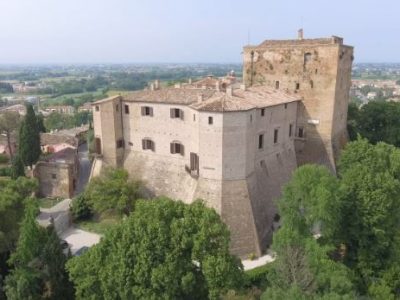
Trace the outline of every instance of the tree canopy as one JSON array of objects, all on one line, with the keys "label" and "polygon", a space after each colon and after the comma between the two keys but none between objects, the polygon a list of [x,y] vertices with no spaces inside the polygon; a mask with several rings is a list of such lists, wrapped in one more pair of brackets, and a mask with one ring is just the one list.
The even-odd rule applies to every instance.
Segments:
[{"label": "tree canopy", "polygon": [[164,198],[160,198],[152,200],[139,200],[133,213],[120,224],[108,232],[101,242],[79,257],[75,257],[67,263],[71,278],[75,285],[77,299],[95,299],[100,298],[117,299],[218,299],[222,292],[229,288],[237,287],[242,279],[242,268],[239,260],[229,253],[229,231],[216,212],[212,209],[206,207],[203,202],[197,201],[190,205]]},{"label": "tree canopy", "polygon": [[68,280],[65,265],[67,258],[63,252],[59,239],[52,225],[47,229],[40,226],[36,221],[37,209],[34,207],[29,207],[26,212],[24,219],[21,225],[21,231],[16,250],[11,256],[9,262],[15,267],[6,278],[5,287],[7,298],[11,300],[28,299],[72,299],[72,287]]},{"label": "tree canopy", "polygon": [[134,208],[134,204],[140,193],[139,194],[140,183],[129,179],[129,175],[127,171],[123,169],[119,169],[107,168],[101,176],[93,178],[85,190],[85,199],[96,212],[101,213],[107,210],[115,210],[120,213],[129,214]]},{"label": "tree canopy", "polygon": [[264,299],[279,299],[283,294],[285,299],[305,298],[310,299],[341,298],[353,298],[357,295],[367,295],[379,299],[393,299],[400,296],[400,230],[399,226],[400,212],[400,149],[384,143],[370,144],[367,140],[359,138],[356,142],[350,142],[342,153],[338,166],[338,178],[331,174],[324,167],[312,165],[302,166],[295,171],[292,179],[285,188],[278,205],[282,226],[274,236],[273,247],[277,254],[273,270],[268,278],[271,284],[264,294]]},{"label": "tree canopy", "polygon": [[358,134],[367,139],[374,144],[381,141],[387,143],[400,147],[400,118],[398,117],[400,114],[400,103],[394,102],[372,101],[367,104],[362,106],[360,109],[354,104],[350,104],[348,118],[348,127],[351,140],[356,140]]},{"label": "tree canopy", "polygon": [[27,104],[27,113],[20,127],[19,134],[19,154],[21,159],[25,165],[30,167],[37,162],[39,158],[41,153],[40,140],[40,136],[38,124],[36,115],[31,104]]},{"label": "tree canopy", "polygon": [[10,156],[13,157],[14,153],[12,152],[13,148],[11,144],[11,134],[18,129],[20,122],[20,117],[18,113],[19,112],[10,111],[6,111],[0,115],[0,133],[5,133],[7,140],[8,147],[10,152]]}]

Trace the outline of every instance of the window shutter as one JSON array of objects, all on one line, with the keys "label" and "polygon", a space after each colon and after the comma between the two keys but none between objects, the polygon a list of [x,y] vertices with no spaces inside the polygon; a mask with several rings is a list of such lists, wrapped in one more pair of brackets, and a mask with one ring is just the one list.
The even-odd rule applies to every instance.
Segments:
[{"label": "window shutter", "polygon": [[180,119],[182,119],[183,121],[184,117],[184,111],[183,110],[179,110],[180,115]]},{"label": "window shutter", "polygon": [[[170,110],[170,117],[172,118],[176,117],[174,115],[174,110],[172,107]],[[172,153],[172,152],[171,151],[171,153]]]},{"label": "window shutter", "polygon": [[141,115],[144,116],[145,114],[145,107],[141,107]]},{"label": "window shutter", "polygon": [[170,145],[170,150],[171,154],[175,154],[175,145],[176,144],[172,143]]},{"label": "window shutter", "polygon": [[181,143],[180,145],[180,153],[183,157],[184,155],[184,147]]},{"label": "window shutter", "polygon": [[191,170],[195,170],[195,153],[191,152],[190,155],[190,168]]},{"label": "window shutter", "polygon": [[150,141],[150,149],[153,151],[155,151],[155,143],[152,141]]},{"label": "window shutter", "polygon": [[146,150],[146,140],[143,139],[142,142],[142,149],[145,150]]},{"label": "window shutter", "polygon": [[153,116],[153,109],[151,106],[149,109],[150,114],[149,112],[150,117],[151,116]]}]

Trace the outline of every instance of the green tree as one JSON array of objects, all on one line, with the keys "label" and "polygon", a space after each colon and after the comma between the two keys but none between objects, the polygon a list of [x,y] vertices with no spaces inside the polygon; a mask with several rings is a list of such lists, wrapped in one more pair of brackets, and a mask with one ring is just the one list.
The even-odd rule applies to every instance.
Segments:
[{"label": "green tree", "polygon": [[334,294],[338,297],[351,297],[353,293],[353,286],[350,271],[343,264],[332,259],[336,244],[340,241],[341,234],[340,230],[342,203],[339,190],[339,182],[325,167],[310,165],[305,165],[296,170],[291,180],[284,189],[282,198],[278,201],[278,207],[281,218],[282,228],[274,235],[273,247],[277,255],[273,270],[268,277],[271,286],[262,297],[266,298],[279,299],[280,295],[286,295],[284,299],[293,299],[297,297],[310,299]]},{"label": "green tree", "polygon": [[212,209],[205,207],[204,202],[198,201],[190,205],[164,198],[150,200],[141,200],[137,202],[135,210],[126,220],[108,232],[98,245],[94,246],[82,256],[73,258],[67,265],[71,278],[75,285],[77,299],[218,299],[221,294],[229,288],[237,288],[243,279],[240,261],[229,253],[229,231],[216,212]]},{"label": "green tree", "polygon": [[27,202],[32,202],[33,200],[28,198],[37,190],[37,182],[34,180],[21,177],[16,180],[4,179],[0,180],[0,191],[1,189],[0,198],[0,253],[9,252],[13,250],[19,235],[19,224],[23,218],[25,207]]},{"label": "green tree", "polygon": [[44,124],[44,118],[42,114],[41,113],[37,115],[37,120],[38,128],[39,132],[45,133],[46,132],[46,128]]},{"label": "green tree", "polygon": [[19,155],[18,154],[13,158],[12,163],[12,169],[11,178],[13,179],[17,179],[18,177],[25,176],[25,168],[23,163]]},{"label": "green tree", "polygon": [[400,103],[379,101],[372,101],[358,109],[352,104],[349,106],[348,125],[349,133],[351,140],[355,140],[358,134],[367,139],[372,143],[375,144],[381,141],[387,143],[400,147],[400,118],[398,117],[400,114]]},{"label": "green tree", "polygon": [[[345,263],[354,270],[362,278],[361,290],[365,291],[368,285],[386,273],[387,276],[400,278],[400,233],[399,229],[400,209],[400,150],[390,145],[382,143],[375,145],[369,144],[367,140],[359,139],[358,141],[348,144],[342,154],[339,164],[339,173],[344,202],[343,216],[341,224],[346,250]],[[389,282],[397,286],[391,286],[394,290],[400,288],[398,280]]]},{"label": "green tree", "polygon": [[58,238],[53,227],[46,229],[39,226],[36,221],[37,208],[31,206],[27,211],[24,219],[21,225],[21,231],[16,250],[11,256],[9,262],[15,267],[6,278],[5,283],[5,289],[7,298],[11,300],[26,299],[72,299],[72,295],[71,286],[67,278],[67,274],[65,270],[65,264],[67,259],[63,252]]},{"label": "green tree", "polygon": [[139,197],[139,193],[140,183],[129,179],[129,175],[127,171],[123,169],[118,169],[108,168],[101,176],[93,178],[85,190],[85,197],[89,203],[97,213],[101,213],[107,210],[115,210],[120,213],[123,213],[127,215],[133,210],[136,199]]},{"label": "green tree", "polygon": [[0,132],[5,133],[7,139],[7,143],[10,153],[11,159],[15,153],[11,152],[13,151],[11,140],[11,135],[14,131],[18,129],[20,121],[20,117],[18,113],[16,112],[10,111],[6,111],[0,115]]},{"label": "green tree", "polygon": [[24,120],[20,126],[19,137],[19,154],[21,159],[25,165],[30,167],[37,162],[41,153],[40,142],[40,135],[36,117],[35,113],[31,104],[27,104],[27,113]]},{"label": "green tree", "polygon": [[92,208],[83,194],[81,194],[72,200],[71,207],[71,212],[75,220],[83,220],[89,218],[92,214]]}]

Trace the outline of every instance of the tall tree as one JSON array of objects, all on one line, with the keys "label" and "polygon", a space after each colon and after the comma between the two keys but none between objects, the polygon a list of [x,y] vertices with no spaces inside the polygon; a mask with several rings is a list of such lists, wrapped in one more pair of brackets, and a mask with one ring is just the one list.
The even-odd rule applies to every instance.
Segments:
[{"label": "tall tree", "polygon": [[20,127],[19,136],[19,154],[21,158],[25,165],[30,167],[37,162],[39,158],[41,153],[40,140],[40,135],[36,117],[35,113],[31,104],[27,104],[27,113]]},{"label": "tall tree", "polygon": [[36,221],[37,210],[33,207],[29,207],[21,226],[21,231],[16,251],[11,255],[10,263],[15,267],[6,278],[5,287],[7,298],[12,300],[23,299],[72,299],[71,286],[67,278],[67,274],[65,270],[65,264],[67,259],[63,252],[58,238],[53,227],[46,229],[41,227]]},{"label": "tall tree", "polygon": [[11,178],[13,179],[17,179],[18,177],[25,176],[25,168],[23,163],[21,159],[19,154],[18,154],[16,155],[15,155],[12,161],[12,167]]},{"label": "tall tree", "polygon": [[282,225],[280,229],[275,235],[273,241],[273,248],[278,255],[272,273],[269,278],[273,286],[262,296],[266,299],[279,299],[278,295],[287,295],[283,298],[295,299],[293,295],[299,295],[304,298],[310,298],[320,295],[330,294],[339,297],[351,296],[353,287],[349,275],[349,270],[342,264],[331,259],[330,255],[335,249],[335,242],[339,239],[340,233],[338,229],[341,219],[342,202],[338,192],[339,186],[338,180],[324,167],[311,165],[305,165],[296,170],[292,179],[284,189],[282,198],[278,201],[278,207],[281,218]]},{"label": "tall tree", "polygon": [[242,280],[242,271],[240,261],[229,254],[229,231],[216,212],[198,201],[190,205],[164,198],[151,200],[139,200],[136,205],[135,211],[122,223],[108,232],[98,245],[94,246],[82,256],[73,258],[67,265],[71,278],[75,285],[77,298],[82,299],[219,299],[220,294],[228,288],[236,288]]},{"label": "tall tree", "polygon": [[341,224],[346,250],[345,263],[356,271],[362,280],[362,289],[366,290],[368,286],[378,278],[384,278],[394,291],[400,289],[400,281],[392,278],[400,278],[400,231],[399,227],[400,211],[400,150],[391,145],[380,143],[372,145],[365,140],[359,139],[358,141],[350,143],[343,152],[339,165],[339,173],[344,202],[343,216]]},{"label": "tall tree", "polygon": [[11,158],[13,158],[14,153],[13,152],[13,148],[11,142],[11,135],[16,129],[17,131],[20,121],[20,117],[18,113],[19,112],[10,111],[6,111],[0,115],[0,132],[4,132],[6,135],[7,139],[7,143],[10,153]]}]

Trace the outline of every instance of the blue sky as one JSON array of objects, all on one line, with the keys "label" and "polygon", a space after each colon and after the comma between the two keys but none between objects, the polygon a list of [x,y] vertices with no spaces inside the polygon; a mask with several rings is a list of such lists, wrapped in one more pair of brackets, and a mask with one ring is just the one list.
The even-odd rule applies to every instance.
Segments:
[{"label": "blue sky", "polygon": [[356,62],[400,62],[400,0],[269,0],[204,0],[200,1],[180,0],[0,0],[0,63],[90,63],[161,62],[241,62],[241,48],[247,43],[249,34],[251,44],[257,44],[266,39],[280,39],[295,38],[299,27],[304,27],[305,37],[325,37],[336,35],[344,37],[346,44],[355,46]]}]

